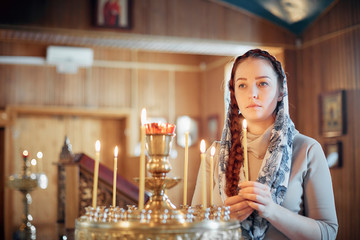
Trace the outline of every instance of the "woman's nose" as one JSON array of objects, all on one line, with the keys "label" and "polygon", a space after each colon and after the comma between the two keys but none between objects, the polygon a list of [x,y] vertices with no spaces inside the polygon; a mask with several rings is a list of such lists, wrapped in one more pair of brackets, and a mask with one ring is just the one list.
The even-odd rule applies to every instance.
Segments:
[{"label": "woman's nose", "polygon": [[255,85],[254,87],[251,87],[250,98],[257,99],[258,97],[258,89]]}]

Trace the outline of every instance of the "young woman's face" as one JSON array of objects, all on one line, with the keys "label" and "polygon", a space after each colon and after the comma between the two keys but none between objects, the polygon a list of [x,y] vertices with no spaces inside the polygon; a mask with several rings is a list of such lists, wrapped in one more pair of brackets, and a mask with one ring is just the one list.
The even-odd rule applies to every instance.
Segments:
[{"label": "young woman's face", "polygon": [[266,59],[248,58],[239,64],[236,70],[234,79],[235,95],[238,106],[242,114],[249,123],[259,123],[272,124],[275,118],[273,114],[279,100],[281,100],[277,76],[270,63]]}]

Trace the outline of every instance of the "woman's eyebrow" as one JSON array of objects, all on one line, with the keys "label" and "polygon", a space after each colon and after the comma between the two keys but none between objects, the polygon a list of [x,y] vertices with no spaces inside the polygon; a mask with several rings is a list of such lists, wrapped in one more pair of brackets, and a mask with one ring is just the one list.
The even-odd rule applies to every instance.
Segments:
[{"label": "woman's eyebrow", "polygon": [[266,76],[259,76],[255,78],[256,80],[259,79],[265,78],[272,79],[270,77],[265,75]]},{"label": "woman's eyebrow", "polygon": [[242,80],[246,81],[248,79],[244,77],[240,77],[235,80],[237,81]]}]

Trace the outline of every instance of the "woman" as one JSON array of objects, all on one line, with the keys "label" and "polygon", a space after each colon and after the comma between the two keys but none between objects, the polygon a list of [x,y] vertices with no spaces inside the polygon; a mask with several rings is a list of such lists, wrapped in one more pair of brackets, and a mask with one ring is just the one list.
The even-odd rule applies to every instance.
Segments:
[{"label": "woman", "polygon": [[[280,63],[272,56],[265,51],[254,49],[237,58],[234,63],[229,84],[230,96],[230,102],[221,141],[213,143],[218,154],[214,157],[214,182],[207,185],[214,188],[214,204],[230,206],[231,218],[241,221],[242,236],[247,239],[335,239],[338,227],[332,187],[331,178],[325,157],[320,144],[315,140],[299,133],[295,128],[289,116],[287,88],[286,77]],[[249,181],[246,181],[243,160],[242,133],[242,122],[245,118],[248,126],[247,130]],[[201,204],[201,177],[198,177],[193,199],[192,205]],[[211,165],[207,159],[207,169]],[[206,158],[210,159],[208,150]],[[211,179],[207,175],[207,182]]]}]

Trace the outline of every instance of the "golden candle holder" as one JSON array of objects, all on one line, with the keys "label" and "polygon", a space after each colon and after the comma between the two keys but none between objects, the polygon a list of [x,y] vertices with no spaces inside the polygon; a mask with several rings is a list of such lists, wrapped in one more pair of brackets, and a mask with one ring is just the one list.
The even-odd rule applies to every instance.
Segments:
[{"label": "golden candle holder", "polygon": [[170,201],[169,197],[165,194],[165,190],[174,187],[180,182],[181,178],[170,178],[166,176],[171,170],[171,165],[169,161],[169,156],[172,144],[173,138],[176,134],[172,133],[146,133],[146,147],[149,158],[147,165],[148,170],[152,176],[145,178],[145,189],[152,191],[152,195],[142,211],[134,206],[128,206],[126,210],[118,207],[111,207],[107,208],[103,206],[95,208],[89,207],[86,208],[86,214],[77,219],[75,225],[75,239],[79,240],[92,239],[135,239],[152,239],[156,240],[179,239],[239,239],[241,235],[239,222],[230,220],[229,216],[230,212],[228,207],[221,207],[213,206],[204,209],[202,206],[183,206],[179,209]]},{"label": "golden candle holder", "polygon": [[30,167],[30,163],[27,158],[28,156],[28,152],[24,150],[23,157],[23,166],[22,170],[20,174],[14,174],[9,177],[7,181],[7,186],[13,189],[20,191],[23,195],[23,200],[24,210],[23,221],[16,233],[16,238],[23,240],[31,240],[36,239],[36,227],[30,222],[34,219],[29,212],[29,207],[32,202],[32,198],[30,192],[39,187],[46,190],[48,183],[48,179],[44,173],[35,173],[31,172]]}]

